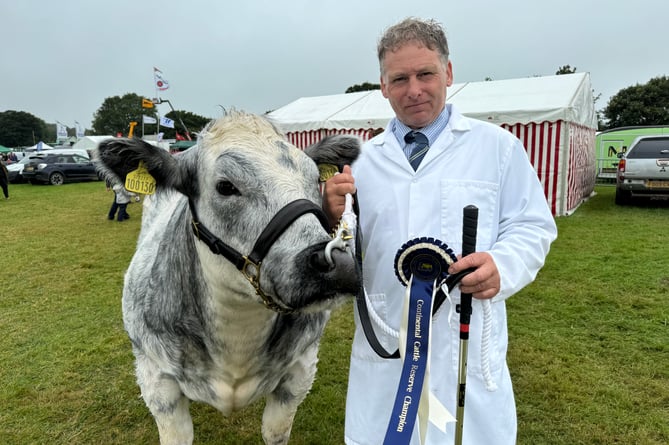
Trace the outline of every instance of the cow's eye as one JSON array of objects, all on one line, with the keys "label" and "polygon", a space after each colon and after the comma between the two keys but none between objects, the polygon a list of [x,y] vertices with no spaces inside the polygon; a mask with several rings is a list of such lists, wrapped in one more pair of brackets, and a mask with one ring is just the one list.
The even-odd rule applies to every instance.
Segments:
[{"label": "cow's eye", "polygon": [[218,193],[225,196],[238,195],[240,194],[238,190],[231,182],[227,181],[222,181],[218,182],[216,187]]}]

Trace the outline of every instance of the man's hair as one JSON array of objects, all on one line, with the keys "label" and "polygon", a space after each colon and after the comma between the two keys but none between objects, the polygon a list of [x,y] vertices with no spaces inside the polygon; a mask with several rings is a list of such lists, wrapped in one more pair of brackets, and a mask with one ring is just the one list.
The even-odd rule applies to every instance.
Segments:
[{"label": "man's hair", "polygon": [[392,52],[409,43],[415,42],[425,47],[430,50],[437,51],[441,58],[444,65],[447,65],[449,54],[448,44],[443,27],[440,23],[432,19],[424,20],[412,17],[410,17],[388,28],[381,37],[377,46],[378,58],[382,74],[383,74],[383,62],[388,51]]}]

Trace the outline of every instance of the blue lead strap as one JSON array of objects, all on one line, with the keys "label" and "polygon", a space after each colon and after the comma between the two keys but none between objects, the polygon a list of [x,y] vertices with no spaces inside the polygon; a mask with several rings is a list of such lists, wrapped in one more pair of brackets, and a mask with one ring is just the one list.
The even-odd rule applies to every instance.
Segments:
[{"label": "blue lead strap", "polygon": [[416,420],[425,376],[428,365],[428,358],[433,289],[433,282],[423,281],[413,276],[411,280],[406,339],[403,357],[403,365],[392,413],[383,444],[392,445],[409,444]]}]

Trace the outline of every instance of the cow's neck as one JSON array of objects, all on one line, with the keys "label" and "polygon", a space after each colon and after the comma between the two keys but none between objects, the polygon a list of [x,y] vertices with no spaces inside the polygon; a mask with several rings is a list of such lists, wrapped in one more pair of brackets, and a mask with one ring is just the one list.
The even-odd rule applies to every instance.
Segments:
[{"label": "cow's neck", "polygon": [[[204,267],[205,281],[208,285],[206,302],[207,308],[207,313],[211,315],[212,330],[216,337],[230,347],[235,348],[242,342],[248,347],[254,344],[262,344],[269,333],[274,320],[277,316],[276,312],[267,309],[259,300],[252,287],[242,276],[240,272],[234,269],[230,270],[225,274],[221,274],[219,268],[218,277],[208,276],[216,274]],[[253,327],[251,336],[250,327]]]}]

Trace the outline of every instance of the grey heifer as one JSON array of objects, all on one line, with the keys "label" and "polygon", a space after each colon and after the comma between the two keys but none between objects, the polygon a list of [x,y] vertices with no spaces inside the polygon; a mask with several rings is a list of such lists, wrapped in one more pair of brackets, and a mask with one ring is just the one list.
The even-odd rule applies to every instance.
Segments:
[{"label": "grey heifer", "polygon": [[[273,299],[281,312],[269,309],[244,274],[228,259],[214,253],[196,234],[191,223],[199,218],[198,228],[206,228],[232,250],[247,254],[271,219],[289,202],[301,199],[320,204],[317,167],[313,160],[289,143],[264,118],[235,111],[208,126],[199,136],[198,144],[175,157],[138,139],[113,139],[101,143],[96,154],[99,169],[107,176],[120,181],[142,161],[157,182],[157,193],[145,200],[142,225],[135,254],[125,277],[122,303],[124,323],[136,358],[136,374],[141,393],[158,426],[161,445],[192,444],[193,430],[188,401],[206,402],[226,414],[243,407],[264,396],[266,400],[261,433],[266,444],[287,444],[296,410],[311,388],[316,372],[318,345],[331,309],[346,296],[356,293],[360,284],[356,263],[347,251],[334,253],[335,267],[329,266],[322,253],[331,236],[311,211],[297,217],[272,244],[256,273],[260,291]],[[359,143],[351,138],[336,137],[325,140],[307,152],[338,164],[350,163],[358,155]]]}]

